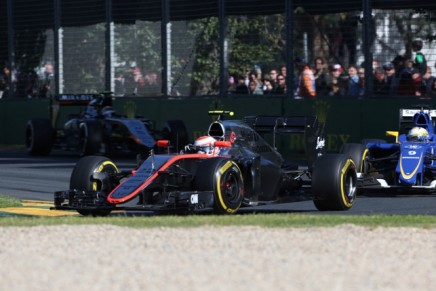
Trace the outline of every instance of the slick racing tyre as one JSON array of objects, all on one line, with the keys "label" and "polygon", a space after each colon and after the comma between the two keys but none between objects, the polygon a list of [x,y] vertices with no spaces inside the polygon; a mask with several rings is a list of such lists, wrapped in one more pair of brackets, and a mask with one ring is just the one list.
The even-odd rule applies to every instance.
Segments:
[{"label": "slick racing tyre", "polygon": [[178,152],[186,146],[189,142],[188,133],[185,124],[182,120],[169,120],[165,122],[163,130],[163,139],[166,139],[170,141],[170,144],[173,148],[174,152]]},{"label": "slick racing tyre", "polygon": [[[93,174],[95,173],[114,174],[119,172],[119,170],[115,164],[109,159],[105,157],[99,156],[87,156],[80,159],[74,168],[71,175],[70,182],[70,189],[89,191],[103,191],[107,194],[117,185],[102,185],[101,181],[92,179]],[[109,215],[112,209],[87,210],[89,209],[78,209],[77,211],[82,215],[105,216]]]},{"label": "slick racing tyre", "polygon": [[367,145],[356,143],[346,143],[348,144],[344,144],[340,151],[341,154],[344,154],[349,157],[354,161],[356,167],[356,171],[359,173],[363,173],[367,172],[367,165],[365,161],[368,156],[369,151],[368,150],[366,146]]},{"label": "slick racing tyre", "polygon": [[103,142],[103,130],[102,126],[100,122],[96,120],[87,120],[80,124],[79,133],[79,152],[81,156],[90,155],[99,153]]},{"label": "slick racing tyre", "polygon": [[240,168],[238,166],[234,161],[228,159],[218,158],[211,158],[203,161],[199,166],[194,181],[194,189],[200,191],[213,191],[214,199],[214,212],[218,214],[235,214],[240,207],[243,200],[243,195],[244,191],[243,186],[243,180]]},{"label": "slick racing tyre", "polygon": [[27,151],[31,155],[48,155],[51,151],[53,144],[54,135],[54,131],[51,125],[50,120],[46,119],[32,119],[27,122],[25,136],[25,142]]},{"label": "slick racing tyre", "polygon": [[341,154],[329,154],[318,157],[315,162],[314,169],[312,176],[312,188],[314,203],[317,209],[323,211],[328,211],[349,210],[353,205],[356,198],[356,181],[357,183],[356,166],[352,159],[345,155]]}]

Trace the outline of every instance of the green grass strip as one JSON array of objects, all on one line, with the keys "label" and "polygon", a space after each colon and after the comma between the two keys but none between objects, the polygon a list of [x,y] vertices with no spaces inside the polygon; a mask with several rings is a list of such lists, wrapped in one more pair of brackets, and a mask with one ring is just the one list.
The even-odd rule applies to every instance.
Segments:
[{"label": "green grass strip", "polygon": [[24,217],[20,216],[4,217],[0,219],[0,226],[28,226],[51,225],[91,225],[106,224],[126,227],[143,228],[168,227],[186,227],[184,228],[207,226],[253,226],[268,227],[272,228],[277,227],[332,227],[345,224],[353,224],[372,228],[379,227],[403,227],[436,228],[436,216],[424,215],[378,215],[360,216],[350,215],[296,214],[290,213],[288,214],[255,214],[233,215],[196,215],[176,216],[172,215],[166,216],[121,216],[99,217],[66,216],[64,217]]},{"label": "green grass strip", "polygon": [[378,227],[405,227],[436,228],[436,216],[430,215],[338,215],[288,213],[272,214],[259,214],[253,213],[247,214],[225,215],[148,215],[150,214],[133,216],[129,214],[117,214],[107,217],[62,216],[60,217],[46,217],[17,215],[1,212],[1,208],[10,207],[18,207],[22,206],[21,200],[5,195],[0,195],[0,226],[29,226],[52,225],[84,225],[107,224],[128,227],[140,228],[161,227],[183,227],[187,228],[191,227],[212,226],[249,226],[272,227],[332,227],[345,224],[351,224],[364,226],[373,228]]},{"label": "green grass strip", "polygon": [[[20,200],[10,196],[0,194],[0,208],[11,207],[18,207],[22,206],[22,204]],[[1,208],[0,210],[1,212]]]}]

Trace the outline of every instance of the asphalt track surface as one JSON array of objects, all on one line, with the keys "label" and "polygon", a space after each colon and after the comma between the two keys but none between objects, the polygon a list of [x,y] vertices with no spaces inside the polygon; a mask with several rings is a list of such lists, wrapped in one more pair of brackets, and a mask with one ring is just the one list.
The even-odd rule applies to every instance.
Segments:
[{"label": "asphalt track surface", "polygon": [[[68,189],[70,176],[74,166],[79,159],[77,155],[71,153],[56,151],[45,157],[30,157],[23,149],[8,149],[0,151],[0,194],[12,196],[25,201],[29,200],[38,203],[53,202],[53,192]],[[292,197],[283,203],[271,203],[255,207],[241,208],[240,213],[297,213],[320,214],[362,215],[385,214],[413,214],[436,215],[436,195],[385,195],[374,193],[370,193],[358,197],[353,207],[348,211],[334,212],[321,212],[317,210],[309,196],[301,195]],[[135,166],[135,157],[111,157],[120,169],[130,169]]]}]

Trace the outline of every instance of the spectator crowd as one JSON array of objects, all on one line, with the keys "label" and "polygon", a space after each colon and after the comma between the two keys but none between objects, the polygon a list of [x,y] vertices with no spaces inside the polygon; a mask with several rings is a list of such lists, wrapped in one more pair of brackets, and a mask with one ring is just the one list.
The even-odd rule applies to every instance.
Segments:
[{"label": "spectator crowd", "polygon": [[[301,57],[296,57],[294,61],[295,69],[295,78],[291,81],[291,88],[287,87],[287,74],[285,64],[279,68],[272,68],[265,75],[259,66],[254,66],[253,70],[245,72],[239,75],[230,75],[228,79],[228,94],[259,95],[290,95],[297,99],[356,97],[367,96],[371,97],[388,96],[416,96],[420,98],[436,98],[436,80],[432,73],[432,67],[427,65],[426,59],[421,51],[423,44],[421,40],[414,40],[412,44],[414,59],[408,59],[401,55],[396,56],[392,61],[382,64],[376,60],[372,63],[372,86],[365,86],[366,79],[365,66],[361,65],[350,64],[347,68],[338,63],[328,63],[321,57],[316,57],[311,64]],[[7,97],[12,90],[12,96],[32,98],[36,97],[51,98],[55,93],[54,65],[47,63],[35,72],[22,72],[12,71],[5,65],[0,72],[0,99]],[[114,96],[156,96],[161,94],[161,83],[157,73],[144,71],[137,67],[132,67],[116,74],[114,81]],[[365,92],[366,87],[372,88],[372,96]]]},{"label": "spectator crowd", "polygon": [[[363,64],[359,66],[352,64],[345,68],[339,63],[327,64],[322,57],[316,57],[311,65],[301,57],[295,57],[294,62],[296,71],[292,95],[297,99],[309,99],[335,97],[357,97],[365,95],[365,69]],[[432,67],[427,65],[426,57],[421,53],[422,41],[418,40],[412,42],[412,48],[415,56],[412,60],[400,55],[396,56],[392,61],[382,64],[375,60],[372,65],[372,73],[373,84],[372,88],[373,96],[416,96],[420,98],[436,98],[436,80],[432,73]],[[230,94],[264,95],[273,94],[283,94],[288,92],[286,85],[286,67],[282,66],[280,70],[272,69],[264,77],[257,65],[254,70],[238,76],[236,82],[234,76],[229,76],[228,88]]]}]

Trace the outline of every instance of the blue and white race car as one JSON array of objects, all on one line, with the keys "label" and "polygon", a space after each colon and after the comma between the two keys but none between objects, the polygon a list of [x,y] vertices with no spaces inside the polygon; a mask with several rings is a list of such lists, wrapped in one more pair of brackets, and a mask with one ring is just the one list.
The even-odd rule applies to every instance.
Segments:
[{"label": "blue and white race car", "polygon": [[436,116],[436,110],[426,109],[423,108],[419,109],[400,109],[399,127],[399,131],[386,131],[387,136],[395,137],[395,142],[387,142],[383,140],[366,140],[366,142],[345,144],[341,150],[341,153],[348,155],[353,159],[356,165],[358,181],[357,186],[360,193],[369,190],[373,191],[377,190],[388,191],[392,191],[396,193],[409,194],[415,193],[418,194],[436,192],[436,138],[434,130],[435,123],[431,118]]}]

